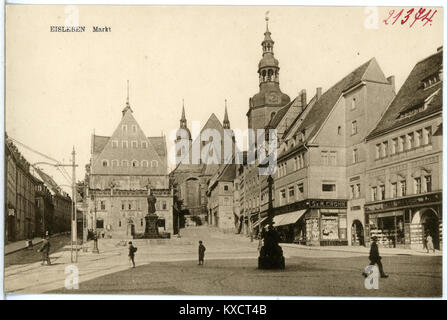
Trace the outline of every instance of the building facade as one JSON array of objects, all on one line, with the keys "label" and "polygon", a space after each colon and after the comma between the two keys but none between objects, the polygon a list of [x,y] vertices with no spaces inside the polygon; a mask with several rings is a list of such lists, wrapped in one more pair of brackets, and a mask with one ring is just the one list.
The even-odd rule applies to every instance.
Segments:
[{"label": "building facade", "polygon": [[221,230],[233,232],[235,231],[237,220],[236,215],[234,212],[234,182],[236,174],[236,164],[222,164],[217,172],[213,176],[210,181],[207,193],[208,201],[208,221],[209,225],[217,227]]},{"label": "building facade", "polygon": [[[181,204],[181,209],[185,214],[187,224],[206,223],[208,219],[207,191],[210,180],[218,170],[220,165],[225,163],[225,155],[233,156],[235,151],[234,135],[231,129],[226,104],[223,125],[213,112],[201,130],[199,135],[196,139],[192,140],[191,133],[187,126],[184,106],[182,109],[182,116],[180,120],[180,124],[175,142],[176,154],[176,168],[169,174],[173,182]],[[230,143],[226,147],[226,138]],[[230,152],[225,148],[231,148]]]},{"label": "building facade", "polygon": [[435,249],[441,249],[442,245],[442,87],[443,81],[442,68],[442,57],[443,51],[441,46],[436,53],[417,63],[375,129],[367,136],[368,162],[365,212],[366,241],[372,236],[378,237],[378,242],[380,246],[419,249],[424,247],[425,236],[431,234]]},{"label": "building facade", "polygon": [[148,212],[147,196],[150,189],[157,199],[156,204],[159,232],[173,233],[173,197],[172,190],[169,186],[169,180],[167,174],[167,154],[165,137],[147,137],[135,119],[127,97],[126,107],[123,109],[121,121],[111,136],[92,135],[91,161],[87,167],[85,201],[88,229],[93,230],[105,237],[132,237],[145,232],[145,217]]},{"label": "building facade", "polygon": [[5,214],[5,241],[16,241],[31,238],[37,234],[39,227],[36,223],[35,198],[35,192],[37,181],[30,172],[30,164],[22,155],[10,139],[6,135],[5,144]]},{"label": "building facade", "polygon": [[363,208],[366,166],[366,150],[364,140],[367,134],[371,131],[394,96],[394,88],[393,77],[386,78],[375,59],[372,59],[350,73],[324,93],[318,88],[314,101],[286,133],[278,152],[278,167],[274,177],[275,200],[274,221],[276,227],[283,230],[284,237],[289,241],[310,245],[346,245],[351,243],[351,225],[355,219],[363,222]]}]

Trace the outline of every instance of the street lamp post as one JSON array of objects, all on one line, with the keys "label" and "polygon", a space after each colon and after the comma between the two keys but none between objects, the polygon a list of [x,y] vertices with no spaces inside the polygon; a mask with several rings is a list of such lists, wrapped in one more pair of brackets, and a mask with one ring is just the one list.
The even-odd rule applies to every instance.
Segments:
[{"label": "street lamp post", "polygon": [[94,203],[94,210],[93,229],[93,234],[94,246],[92,252],[96,254],[99,254],[98,243],[96,220],[97,218],[97,209],[96,198],[94,194],[92,194],[92,196]]}]

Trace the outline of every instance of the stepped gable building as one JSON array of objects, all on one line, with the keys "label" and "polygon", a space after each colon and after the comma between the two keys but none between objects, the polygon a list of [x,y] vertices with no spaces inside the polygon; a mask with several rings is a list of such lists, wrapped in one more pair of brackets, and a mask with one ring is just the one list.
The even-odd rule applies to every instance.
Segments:
[{"label": "stepped gable building", "polygon": [[375,126],[383,112],[395,95],[393,77],[386,78],[374,57],[350,73],[324,93],[319,88],[311,105],[296,120],[286,132],[278,151],[278,168],[274,176],[274,224],[281,232],[284,241],[291,241],[309,245],[346,245],[351,242],[352,225],[358,222],[364,226],[363,207],[366,184],[365,179],[367,151],[364,142],[365,137]]},{"label": "stepped gable building", "polygon": [[[191,133],[187,126],[184,105],[182,109],[182,116],[180,120],[180,127],[177,133],[176,143],[176,159],[177,167],[169,174],[176,190],[179,199],[182,203],[181,209],[189,219],[193,216],[199,216],[203,222],[207,220],[207,199],[206,194],[209,180],[217,171],[220,165],[224,163],[226,154],[225,149],[225,136],[231,143],[231,156],[234,154],[235,146],[234,136],[231,130],[226,103],[223,124],[219,120],[213,112],[205,124],[202,128],[198,137],[192,142]],[[214,132],[218,136],[209,138],[209,134]]]},{"label": "stepped gable building", "polygon": [[112,136],[104,136],[92,135],[90,163],[87,167],[86,181],[87,189],[86,195],[87,201],[88,229],[95,229],[106,237],[129,237],[139,233],[144,233],[145,227],[145,221],[144,217],[147,213],[147,202],[148,188],[157,197],[156,213],[159,217],[159,230],[173,233],[172,191],[169,187],[167,172],[167,152],[165,136],[150,137],[146,136],[134,117],[127,97],[126,107],[122,111],[122,117]]},{"label": "stepped gable building", "polygon": [[396,96],[372,132],[367,136],[368,162],[365,214],[367,242],[371,236],[377,236],[379,245],[387,247],[401,247],[417,249],[423,248],[426,235],[431,234],[435,249],[442,249],[442,123],[443,49],[441,46],[436,53],[424,59],[416,64]]}]

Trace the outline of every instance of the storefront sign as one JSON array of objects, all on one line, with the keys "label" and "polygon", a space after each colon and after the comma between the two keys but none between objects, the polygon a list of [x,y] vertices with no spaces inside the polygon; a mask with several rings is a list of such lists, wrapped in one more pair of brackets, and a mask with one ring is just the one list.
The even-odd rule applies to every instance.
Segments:
[{"label": "storefront sign", "polygon": [[375,211],[391,209],[403,207],[410,207],[418,205],[423,205],[435,203],[442,203],[442,193],[437,193],[433,194],[429,194],[407,198],[392,200],[374,204],[365,204],[365,212],[370,213]]},{"label": "storefront sign", "polygon": [[316,199],[312,199],[310,200],[309,201],[309,206],[312,208],[342,208],[346,209],[347,207],[347,201],[345,200],[324,200]]}]

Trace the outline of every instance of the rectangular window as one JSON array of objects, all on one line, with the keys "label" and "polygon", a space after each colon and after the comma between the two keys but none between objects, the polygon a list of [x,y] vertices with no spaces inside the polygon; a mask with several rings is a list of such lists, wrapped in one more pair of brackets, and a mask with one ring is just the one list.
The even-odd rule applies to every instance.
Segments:
[{"label": "rectangular window", "polygon": [[122,141],[122,148],[128,148],[128,141]]},{"label": "rectangular window", "polygon": [[335,192],[336,190],[336,186],[335,184],[323,183],[322,186],[322,191],[325,192]]},{"label": "rectangular window", "polygon": [[360,196],[361,188],[360,184],[356,184],[355,186],[355,190],[354,194],[356,198],[359,198]]},{"label": "rectangular window", "polygon": [[136,125],[132,125],[132,132],[135,133],[137,132],[137,126]]},{"label": "rectangular window", "polygon": [[322,164],[326,166],[329,164],[328,161],[328,152],[326,151],[321,151],[321,154]]},{"label": "rectangular window", "polygon": [[397,153],[398,147],[398,138],[394,138],[393,140],[392,138],[391,147],[391,154],[393,155]]},{"label": "rectangular window", "polygon": [[379,159],[380,157],[380,150],[381,146],[380,144],[376,144],[375,149],[375,159]]},{"label": "rectangular window", "polygon": [[355,190],[354,185],[351,185],[350,188],[350,199],[356,198],[355,197]]},{"label": "rectangular window", "polygon": [[432,128],[430,127],[426,127],[424,130],[424,135],[423,139],[424,141],[424,145],[431,144]]},{"label": "rectangular window", "polygon": [[399,146],[398,150],[399,152],[403,152],[404,151],[405,143],[405,136],[401,136],[400,138],[399,136]]},{"label": "rectangular window", "polygon": [[162,202],[162,210],[166,210],[167,208],[167,204],[165,200],[163,201]]},{"label": "rectangular window", "polygon": [[355,110],[356,108],[356,98],[353,98],[351,102],[351,110]]},{"label": "rectangular window", "polygon": [[332,166],[336,166],[336,153],[337,152],[333,151],[329,153],[329,164]]},{"label": "rectangular window", "polygon": [[426,192],[431,192],[432,190],[432,182],[431,175],[427,175],[428,176],[425,176]]},{"label": "rectangular window", "polygon": [[351,126],[351,135],[354,135],[358,133],[358,130],[357,121],[353,120],[355,121],[352,121]]},{"label": "rectangular window", "polygon": [[421,179],[422,178],[418,177],[414,179],[415,191],[416,194],[420,194],[422,191],[421,186],[422,188]]},{"label": "rectangular window", "polygon": [[372,187],[372,199],[373,201],[377,201],[378,200],[378,196],[377,187]]},{"label": "rectangular window", "polygon": [[142,141],[141,144],[141,148],[146,149],[147,147],[147,142],[146,141]]},{"label": "rectangular window", "polygon": [[297,170],[299,166],[298,165],[298,157],[294,157],[294,163],[293,161],[294,167],[295,172]]},{"label": "rectangular window", "polygon": [[103,200],[101,200],[100,204],[100,208],[101,210],[105,210],[106,209],[105,206],[106,208],[105,201]]},{"label": "rectangular window", "polygon": [[423,145],[423,141],[422,137],[423,139],[422,128],[421,130],[417,130],[415,136],[415,147],[419,147]]},{"label": "rectangular window", "polygon": [[224,191],[228,191],[229,189],[228,185],[224,185]]},{"label": "rectangular window", "polygon": [[414,146],[414,135],[413,133],[409,133],[408,135],[407,133],[407,150],[409,150],[413,148]]},{"label": "rectangular window", "polygon": [[112,148],[118,148],[118,141],[117,140],[113,140],[112,143]]},{"label": "rectangular window", "polygon": [[293,199],[295,196],[295,191],[294,186],[292,186],[288,188],[289,195],[289,199]]},{"label": "rectangular window", "polygon": [[380,185],[379,190],[380,188],[380,200],[384,200],[385,198],[385,185]]},{"label": "rectangular window", "polygon": [[286,197],[286,193],[285,189],[284,189],[280,191],[281,195],[281,199],[285,199]]},{"label": "rectangular window", "polygon": [[396,198],[397,196],[397,181],[396,183],[392,183],[391,186],[391,198]]},{"label": "rectangular window", "polygon": [[352,161],[354,164],[358,162],[359,161],[358,156],[358,149],[353,149],[352,157]]},{"label": "rectangular window", "polygon": [[302,183],[300,183],[297,185],[299,193],[302,193],[300,194],[304,193],[304,184]]},{"label": "rectangular window", "polygon": [[382,143],[382,156],[383,158],[387,157],[388,149],[388,141],[387,143],[386,141]]},{"label": "rectangular window", "polygon": [[125,202],[123,199],[121,202],[121,209],[124,210],[125,210]]},{"label": "rectangular window", "polygon": [[138,148],[138,142],[136,141],[132,141],[132,148]]},{"label": "rectangular window", "polygon": [[128,204],[128,210],[132,210],[132,201],[129,201]]},{"label": "rectangular window", "polygon": [[122,130],[123,132],[127,132],[127,125],[122,125]]},{"label": "rectangular window", "polygon": [[406,196],[407,191],[406,180],[401,180],[403,181],[400,181],[401,192],[401,196]]}]

